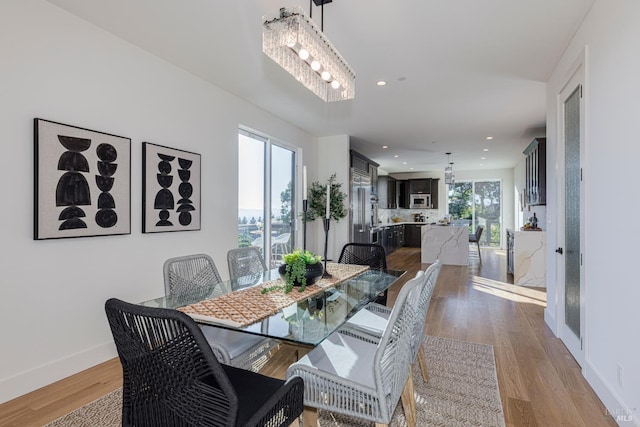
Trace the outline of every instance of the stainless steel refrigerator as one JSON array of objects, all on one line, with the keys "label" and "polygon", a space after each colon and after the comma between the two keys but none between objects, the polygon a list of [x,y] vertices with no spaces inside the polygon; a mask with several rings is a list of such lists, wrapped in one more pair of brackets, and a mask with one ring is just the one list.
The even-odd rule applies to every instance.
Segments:
[{"label": "stainless steel refrigerator", "polygon": [[350,241],[357,243],[371,243],[372,230],[377,221],[377,198],[375,194],[372,194],[372,185],[370,176],[352,168],[351,170],[350,189],[350,197],[351,201],[350,210],[350,228],[351,232]]}]

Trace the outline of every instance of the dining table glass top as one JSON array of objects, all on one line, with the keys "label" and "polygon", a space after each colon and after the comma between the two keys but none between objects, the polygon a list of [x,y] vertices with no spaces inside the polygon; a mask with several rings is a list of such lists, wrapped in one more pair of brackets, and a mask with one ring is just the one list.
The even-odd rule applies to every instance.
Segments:
[{"label": "dining table glass top", "polygon": [[[213,317],[191,315],[198,323],[211,325],[304,345],[315,346],[337,329],[350,317],[390,287],[405,272],[394,270],[376,270],[368,269],[352,277],[327,287],[318,288],[314,295],[289,304],[256,321],[249,320],[249,324],[241,324]],[[255,294],[264,294],[265,301],[273,296],[270,292],[283,292],[278,290],[263,292],[254,292],[262,286],[277,282],[280,277],[277,268],[257,274],[221,282],[206,289],[175,296],[166,296],[139,303],[145,306],[178,309],[188,312],[187,308],[204,303],[222,301],[233,301],[233,297],[237,300],[245,300],[253,296],[252,304],[261,305],[260,298]],[[315,284],[307,286],[307,292],[314,289]],[[294,287],[291,293],[297,292],[298,288]]]}]

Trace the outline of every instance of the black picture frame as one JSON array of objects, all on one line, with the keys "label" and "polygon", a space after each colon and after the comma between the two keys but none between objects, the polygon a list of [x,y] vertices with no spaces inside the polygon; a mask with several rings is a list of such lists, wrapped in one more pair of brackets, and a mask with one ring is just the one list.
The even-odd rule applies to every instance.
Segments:
[{"label": "black picture frame", "polygon": [[34,240],[131,234],[131,139],[124,137],[38,118],[34,118]]},{"label": "black picture frame", "polygon": [[200,154],[155,144],[143,141],[142,148],[142,233],[149,233],[184,231],[195,231],[201,229],[201,158]]}]

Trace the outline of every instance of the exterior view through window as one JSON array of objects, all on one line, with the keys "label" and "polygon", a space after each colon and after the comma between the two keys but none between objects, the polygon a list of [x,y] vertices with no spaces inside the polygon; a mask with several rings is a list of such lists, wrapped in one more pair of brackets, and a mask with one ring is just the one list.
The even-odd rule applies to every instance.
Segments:
[{"label": "exterior view through window", "polygon": [[291,250],[294,241],[295,173],[295,151],[280,144],[274,143],[271,139],[243,130],[239,130],[239,169],[238,241],[238,247],[253,246],[259,248],[268,266],[274,267],[280,264],[281,256]]},{"label": "exterior view through window", "polygon": [[453,220],[469,220],[469,233],[473,235],[478,225],[485,226],[480,242],[480,246],[502,247],[501,237],[502,233],[501,226],[501,180],[478,181],[464,181],[456,182],[448,194],[448,203],[449,213]]}]

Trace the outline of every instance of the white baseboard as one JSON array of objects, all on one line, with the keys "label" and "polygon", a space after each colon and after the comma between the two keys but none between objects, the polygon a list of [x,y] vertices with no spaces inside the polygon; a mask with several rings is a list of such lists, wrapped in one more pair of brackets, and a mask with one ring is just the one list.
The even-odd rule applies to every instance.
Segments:
[{"label": "white baseboard", "polygon": [[629,427],[633,426],[640,427],[640,415],[636,412],[634,413],[611,388],[595,368],[587,360],[585,367],[584,373],[586,380],[603,403],[609,413],[619,426]]},{"label": "white baseboard", "polygon": [[0,403],[3,403],[55,382],[72,375],[118,356],[113,342],[108,342],[78,353],[65,357],[30,370],[19,373],[0,381]]},{"label": "white baseboard", "polygon": [[557,324],[555,314],[549,311],[548,308],[545,308],[544,313],[544,320],[546,324],[555,336],[558,337]]},{"label": "white baseboard", "polygon": [[[609,413],[619,426],[629,427],[633,426],[640,427],[640,414],[633,412],[613,390],[589,361],[585,361],[585,367],[583,370],[583,374],[588,383],[603,403]],[[546,309],[544,311],[544,319],[546,324],[555,336],[559,338],[555,314]]]}]

